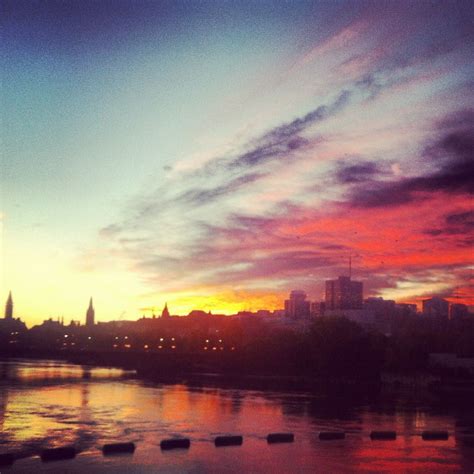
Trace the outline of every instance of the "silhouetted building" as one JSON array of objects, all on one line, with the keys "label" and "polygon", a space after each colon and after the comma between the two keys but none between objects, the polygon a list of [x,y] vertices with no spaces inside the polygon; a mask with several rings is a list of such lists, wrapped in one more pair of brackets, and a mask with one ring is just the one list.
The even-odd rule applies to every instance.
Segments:
[{"label": "silhouetted building", "polygon": [[171,317],[170,316],[169,310],[168,309],[167,304],[166,302],[162,312],[161,317],[166,319],[167,318]]},{"label": "silhouetted building", "polygon": [[395,315],[396,303],[392,300],[386,300],[381,297],[368,297],[364,302],[364,308],[370,310],[379,318],[387,318],[391,317]]},{"label": "silhouetted building", "polygon": [[326,307],[325,302],[311,302],[310,307],[310,311],[311,317],[320,317],[324,316]]},{"label": "silhouetted building", "polygon": [[192,310],[192,311],[188,313],[188,317],[195,318],[207,318],[209,315],[209,313],[203,310]]},{"label": "silhouetted building", "polygon": [[422,304],[423,310],[423,314],[431,318],[444,319],[448,319],[449,311],[449,302],[443,298],[437,297],[430,298],[432,299],[423,300]]},{"label": "silhouetted building", "polygon": [[455,303],[450,305],[449,317],[453,320],[457,319],[461,319],[465,318],[469,316],[469,313],[467,305],[458,303]]},{"label": "silhouetted building", "polygon": [[306,318],[310,316],[310,302],[306,300],[306,293],[300,289],[291,291],[289,299],[285,301],[285,316],[293,319],[297,319]]},{"label": "silhouetted building", "polygon": [[377,327],[381,331],[385,333],[387,332],[389,328],[387,324],[384,321],[381,325],[376,319],[373,311],[368,309],[325,309],[325,317],[342,317],[358,323],[359,324],[365,327]]},{"label": "silhouetted building", "polygon": [[397,315],[403,317],[407,317],[416,316],[417,312],[417,305],[415,304],[401,303],[397,303],[396,305]]},{"label": "silhouetted building", "polygon": [[326,290],[325,301],[327,310],[352,309],[362,309],[363,303],[363,282],[352,281],[350,277],[341,276],[336,280],[330,280],[326,281]]},{"label": "silhouetted building", "polygon": [[15,319],[13,317],[13,302],[11,292],[10,292],[6,302],[5,311],[5,315],[4,319],[0,319],[0,349],[6,345],[7,343],[9,347],[12,347],[19,342],[18,336],[26,332],[27,330],[26,326],[19,318]]},{"label": "silhouetted building", "polygon": [[385,334],[390,334],[392,329],[392,324],[398,312],[395,301],[393,300],[386,300],[381,297],[370,297],[364,300],[363,305],[364,310],[372,315],[375,326],[379,331]]},{"label": "silhouetted building", "polygon": [[91,296],[89,307],[86,314],[86,326],[89,327],[94,326],[95,320],[95,311],[94,311],[92,298]]},{"label": "silhouetted building", "polygon": [[10,292],[6,303],[5,310],[5,319],[10,320],[14,319],[13,318],[13,302],[12,298],[11,291]]}]

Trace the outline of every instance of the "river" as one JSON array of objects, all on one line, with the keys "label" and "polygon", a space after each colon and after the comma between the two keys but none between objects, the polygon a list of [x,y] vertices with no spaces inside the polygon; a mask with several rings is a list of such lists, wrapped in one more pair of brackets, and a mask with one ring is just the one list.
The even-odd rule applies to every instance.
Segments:
[{"label": "river", "polygon": [[[98,472],[243,473],[316,472],[327,473],[350,472],[474,472],[474,448],[465,441],[469,433],[474,433],[474,410],[469,403],[446,403],[412,393],[378,394],[367,397],[352,397],[347,393],[282,389],[278,390],[257,390],[234,388],[216,383],[159,383],[141,380],[132,373],[117,369],[84,367],[57,361],[33,361],[16,359],[0,361],[0,453],[12,452],[19,458],[9,468],[1,467],[1,472]],[[43,448],[74,445],[79,452],[75,459],[45,463],[37,456]],[[135,454],[103,457],[101,449],[104,443],[132,440],[136,445]],[[191,446],[189,450],[160,451],[160,440],[176,436],[190,437]],[[242,446],[216,448],[213,441],[216,435],[237,434],[244,436]],[[268,445],[265,437],[272,432],[292,432],[296,436],[293,443]],[[450,438],[445,441],[424,441],[419,434],[426,429],[447,430]],[[396,430],[398,439],[392,441],[372,441],[369,436],[371,430]],[[332,430],[345,431],[346,439],[321,442],[319,432]]]}]

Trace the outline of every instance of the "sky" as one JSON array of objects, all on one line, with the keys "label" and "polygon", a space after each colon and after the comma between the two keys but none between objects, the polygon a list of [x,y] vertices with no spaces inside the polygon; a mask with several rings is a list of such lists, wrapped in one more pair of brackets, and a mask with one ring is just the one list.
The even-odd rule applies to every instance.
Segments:
[{"label": "sky", "polygon": [[312,301],[323,300],[324,281],[348,273],[348,259],[352,257],[352,278],[364,281],[364,295],[417,303],[433,295],[473,305],[474,149],[474,4],[470,1],[199,1],[91,0],[71,1],[3,1],[1,8],[1,249],[0,299],[13,292],[14,314],[31,326],[47,318],[84,319],[90,296],[94,298],[97,321],[131,319],[158,313],[167,301],[171,314],[187,314],[192,308],[227,314],[242,310],[277,309],[292,289],[304,289]]}]

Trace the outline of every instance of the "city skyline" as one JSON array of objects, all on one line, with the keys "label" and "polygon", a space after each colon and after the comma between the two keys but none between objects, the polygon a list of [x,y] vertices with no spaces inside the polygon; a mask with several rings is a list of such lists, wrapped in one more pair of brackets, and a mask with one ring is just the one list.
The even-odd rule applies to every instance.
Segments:
[{"label": "city skyline", "polygon": [[[292,289],[289,294],[289,299],[283,300],[278,308],[261,308],[250,310],[242,310],[232,313],[206,311],[201,308],[194,308],[186,314],[173,313],[174,317],[185,317],[196,313],[223,316],[249,315],[253,314],[259,316],[272,314],[289,319],[305,319],[312,321],[316,318],[323,316],[333,317],[337,316],[355,320],[359,323],[372,323],[373,312],[382,311],[388,317],[397,306],[407,316],[423,315],[435,318],[443,314],[445,318],[468,317],[474,313],[474,307],[459,303],[449,301],[435,295],[421,301],[420,308],[415,304],[409,304],[372,296],[364,295],[363,283],[352,280],[350,276],[340,276],[335,280],[325,280],[326,291],[323,298],[309,300],[305,291]],[[123,313],[117,320],[108,320],[96,321],[93,297],[90,297],[84,320],[81,316],[72,316],[65,320],[72,325],[91,327],[98,323],[122,321]],[[156,306],[139,308],[134,316],[126,321],[138,321],[143,319],[170,318],[171,314],[168,308],[169,303],[165,302],[160,315],[160,307]],[[14,304],[11,290],[5,304],[4,320],[25,323],[33,319],[27,316],[14,314]],[[64,315],[43,319],[42,324],[54,321],[65,325]]]},{"label": "city skyline", "polygon": [[474,304],[472,284],[474,106],[472,89],[473,2],[297,2],[293,4],[276,2],[140,2],[140,9],[125,1],[114,9],[106,2],[7,2],[3,3],[2,82],[2,117],[1,256],[0,295],[4,303],[12,290],[15,314],[27,318],[28,326],[62,314],[82,321],[92,294],[102,321],[142,317],[139,309],[168,304],[174,313],[185,314],[196,308],[222,313],[279,308],[293,287],[305,291],[311,300],[323,299],[325,280],[347,273],[348,259],[352,255],[354,279],[363,281],[365,294],[416,304],[435,294],[455,303]]}]

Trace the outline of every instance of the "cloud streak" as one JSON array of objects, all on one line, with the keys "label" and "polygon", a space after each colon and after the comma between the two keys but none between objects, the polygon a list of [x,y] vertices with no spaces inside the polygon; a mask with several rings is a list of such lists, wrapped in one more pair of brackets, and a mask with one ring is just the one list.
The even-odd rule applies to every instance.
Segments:
[{"label": "cloud streak", "polygon": [[[474,126],[470,129],[452,132],[438,140],[426,149],[422,157],[425,161],[429,160],[430,168],[425,175],[405,178],[395,181],[369,180],[365,179],[363,188],[356,189],[352,196],[352,204],[359,207],[383,207],[404,204],[426,197],[428,193],[441,192],[449,194],[474,194]],[[374,169],[371,175],[376,174]]]}]

